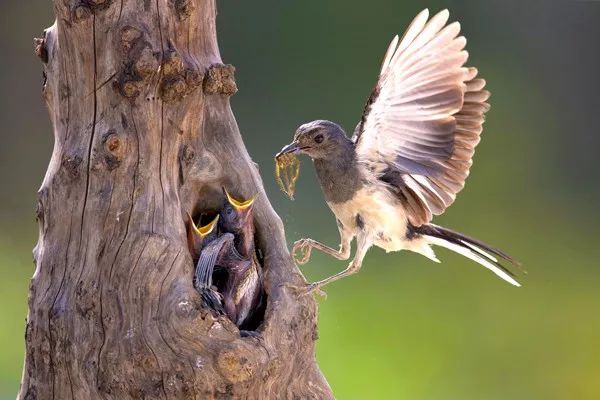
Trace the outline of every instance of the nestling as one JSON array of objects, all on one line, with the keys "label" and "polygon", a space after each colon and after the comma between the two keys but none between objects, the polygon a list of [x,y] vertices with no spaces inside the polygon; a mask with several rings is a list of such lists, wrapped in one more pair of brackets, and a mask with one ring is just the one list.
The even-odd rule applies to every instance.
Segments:
[{"label": "nestling", "polygon": [[220,265],[227,269],[228,275],[224,290],[224,306],[227,313],[238,326],[242,326],[252,317],[252,313],[260,308],[262,303],[262,269],[257,259],[254,238],[253,204],[256,199],[256,195],[247,200],[241,201],[234,198],[223,188],[227,200],[221,212],[220,228],[225,234],[229,233],[234,235],[234,241],[226,263]]},{"label": "nestling", "polygon": [[[197,227],[191,215],[188,212],[187,235],[188,247],[190,251],[194,265],[196,265],[194,276],[194,286],[200,295],[204,306],[214,310],[220,313],[224,312],[222,305],[222,296],[217,291],[213,289],[212,276],[214,264],[219,255],[219,251],[226,240],[233,242],[233,235],[229,234],[230,238],[218,237],[218,230],[217,225],[220,216],[217,214],[215,218],[209,223],[203,226]],[[219,250],[214,250],[216,245]]]},{"label": "nestling", "polygon": [[[254,229],[252,213],[252,207],[255,197],[245,201],[236,200],[224,189],[226,199],[220,213],[213,222],[218,220],[218,233],[209,241],[205,242],[200,251],[196,269],[196,287],[206,305],[218,311],[224,311],[239,328],[252,317],[254,311],[260,308],[262,300],[262,270],[256,256],[254,241]],[[216,293],[213,287],[212,276],[215,269],[225,270],[226,280],[220,286],[221,294]],[[201,232],[202,228],[195,231]]]},{"label": "nestling", "polygon": [[186,228],[188,247],[192,256],[194,263],[196,263],[204,246],[216,237],[217,233],[217,225],[219,218],[219,214],[210,222],[206,225],[197,227],[191,215],[187,212],[188,219]]},{"label": "nestling", "polygon": [[385,55],[378,80],[365,106],[362,116],[350,140],[338,124],[325,120],[318,120],[304,124],[297,129],[292,143],[284,147],[276,157],[286,154],[305,154],[313,160],[320,185],[326,201],[336,218],[341,240],[339,251],[311,239],[301,239],[294,244],[293,253],[301,252],[298,264],[307,263],[314,248],[342,260],[350,259],[350,243],[356,236],[357,246],[355,255],[347,269],[323,280],[308,285],[303,291],[310,292],[345,276],[358,272],[369,248],[374,245],[389,251],[411,250],[439,262],[430,245],[441,246],[461,254],[479,263],[513,285],[519,286],[512,273],[500,263],[499,259],[514,263],[513,259],[504,253],[475,239],[430,223],[434,215],[440,215],[454,202],[456,195],[463,187],[471,166],[475,147],[479,143],[489,92],[484,89],[485,81],[477,76],[477,69],[463,66],[468,57],[465,37],[459,36],[460,26],[457,22],[446,25],[450,13],[445,9],[430,19],[427,9],[416,16],[401,40],[396,36],[392,41]]}]

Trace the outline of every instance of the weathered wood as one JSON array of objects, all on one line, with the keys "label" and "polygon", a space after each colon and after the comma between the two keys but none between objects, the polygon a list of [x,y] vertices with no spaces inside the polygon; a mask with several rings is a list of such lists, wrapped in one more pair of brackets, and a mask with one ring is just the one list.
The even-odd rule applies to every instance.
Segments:
[{"label": "weathered wood", "polygon": [[[214,0],[54,0],[56,22],[35,45],[47,78],[43,91],[49,109],[55,136],[54,151],[38,197],[39,240],[33,252],[37,268],[31,281],[26,336],[27,349],[20,399],[161,398],[332,398],[332,394],[315,361],[316,305],[310,297],[297,298],[282,285],[302,280],[286,249],[282,223],[269,204],[257,170],[245,149],[227,97],[236,91],[232,67],[222,64],[216,40]],[[201,307],[199,297],[192,285],[193,267],[185,238],[186,211],[216,210],[222,200],[222,185],[241,198],[260,193],[254,209],[258,245],[264,255],[265,285],[269,301],[259,338],[241,338],[235,325],[225,317],[216,317]]]}]

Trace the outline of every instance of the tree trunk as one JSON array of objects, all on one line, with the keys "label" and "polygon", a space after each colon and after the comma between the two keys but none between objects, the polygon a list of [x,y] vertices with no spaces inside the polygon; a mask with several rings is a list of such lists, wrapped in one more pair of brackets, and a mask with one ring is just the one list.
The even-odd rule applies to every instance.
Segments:
[{"label": "tree trunk", "polygon": [[[54,151],[38,197],[39,240],[33,252],[37,268],[31,281],[26,336],[26,357],[19,399],[232,398],[332,398],[333,394],[315,362],[316,304],[309,296],[298,298],[282,285],[303,280],[288,254],[281,221],[270,206],[257,171],[244,146],[228,102],[236,89],[232,66],[222,65],[215,35],[215,0],[54,0],[56,22],[37,43],[37,53],[43,60],[46,79],[44,91],[55,133]],[[259,192],[254,211],[257,244],[262,254],[267,306],[257,337],[241,338],[237,327],[226,316],[216,316],[203,307],[192,282],[194,266],[186,244],[185,223],[187,210],[195,215],[221,207],[223,186],[242,199]]]}]

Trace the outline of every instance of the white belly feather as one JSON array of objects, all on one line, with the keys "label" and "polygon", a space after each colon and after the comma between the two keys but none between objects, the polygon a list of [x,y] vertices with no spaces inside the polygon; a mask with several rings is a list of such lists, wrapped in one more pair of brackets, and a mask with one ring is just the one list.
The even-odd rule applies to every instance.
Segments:
[{"label": "white belly feather", "polygon": [[373,187],[360,189],[351,200],[341,203],[328,203],[330,208],[338,219],[347,229],[351,229],[356,236],[361,228],[357,226],[357,214],[364,222],[363,233],[367,235],[369,242],[389,252],[406,249],[419,253],[439,263],[427,241],[420,238],[410,240],[406,239],[408,221],[404,207],[396,197],[384,186],[378,185]]},{"label": "white belly feather", "polygon": [[373,188],[361,188],[352,199],[342,203],[329,203],[330,208],[343,225],[358,233],[357,214],[364,224],[363,229],[372,243],[388,251],[396,251],[404,248],[403,243],[406,235],[407,219],[404,208],[387,189],[378,185]]}]

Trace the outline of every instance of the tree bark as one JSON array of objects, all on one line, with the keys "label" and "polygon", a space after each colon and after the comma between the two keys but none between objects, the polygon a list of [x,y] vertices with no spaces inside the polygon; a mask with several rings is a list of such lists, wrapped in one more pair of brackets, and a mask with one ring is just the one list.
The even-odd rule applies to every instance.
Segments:
[{"label": "tree bark", "polygon": [[[38,197],[39,240],[34,250],[36,269],[31,282],[26,333],[26,356],[19,399],[234,398],[333,398],[332,392],[315,362],[316,304],[309,296],[298,298],[282,285],[303,281],[287,250],[282,223],[268,202],[256,167],[244,147],[228,99],[236,90],[232,67],[222,64],[216,40],[214,0],[54,0],[56,22],[37,43],[36,51],[43,61],[46,80],[43,91],[54,129],[55,141],[52,157]],[[222,185],[242,199],[259,192],[254,211],[257,244],[262,254],[267,305],[258,337],[242,338],[232,322],[203,308],[192,281],[194,267],[185,241],[186,212],[216,211],[222,203]]]}]

